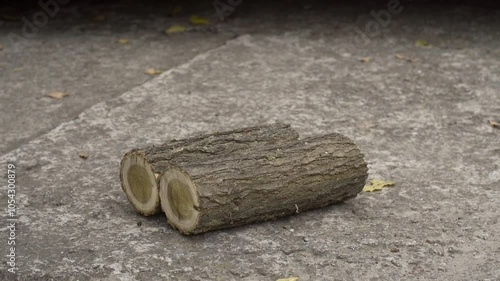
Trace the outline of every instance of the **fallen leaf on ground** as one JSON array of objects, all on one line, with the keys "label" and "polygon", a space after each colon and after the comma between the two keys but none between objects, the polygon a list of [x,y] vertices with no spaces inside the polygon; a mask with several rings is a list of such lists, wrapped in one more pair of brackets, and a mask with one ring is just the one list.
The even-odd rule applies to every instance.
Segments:
[{"label": "fallen leaf on ground", "polygon": [[69,94],[62,92],[52,92],[46,95],[48,96],[55,99],[60,99],[65,97],[69,95]]},{"label": "fallen leaf on ground", "polygon": [[370,182],[370,184],[364,186],[363,191],[367,192],[371,192],[375,191],[382,190],[383,187],[388,186],[393,186],[397,183],[393,182],[391,182],[385,181],[381,179],[371,179]]},{"label": "fallen leaf on ground", "polygon": [[106,21],[106,17],[102,15],[95,15],[92,19],[93,22],[102,22]]},{"label": "fallen leaf on ground", "polygon": [[171,12],[171,15],[175,17],[181,15],[183,11],[183,7],[181,6],[174,6]]},{"label": "fallen leaf on ground", "polygon": [[407,60],[407,57],[401,54],[396,54],[395,57],[401,60]]},{"label": "fallen leaf on ground", "polygon": [[79,153],[79,157],[83,159],[87,159],[89,156],[89,155],[88,151],[80,151]]},{"label": "fallen leaf on ground", "polygon": [[117,41],[121,44],[125,44],[129,43],[129,39],[122,38]]},{"label": "fallen leaf on ground", "polygon": [[431,46],[430,45],[426,40],[420,39],[416,41],[416,45],[419,46],[423,47],[427,46]]},{"label": "fallen leaf on ground", "polygon": [[208,20],[206,18],[200,17],[196,15],[192,15],[190,18],[190,22],[191,24],[200,25],[208,24]]},{"label": "fallen leaf on ground", "polygon": [[371,57],[364,57],[359,59],[361,63],[362,62],[367,63],[371,61],[373,58]]},{"label": "fallen leaf on ground", "polygon": [[289,278],[284,278],[278,279],[275,281],[295,281],[299,280],[299,277],[291,277]]},{"label": "fallen leaf on ground", "polygon": [[488,122],[490,126],[491,126],[495,128],[500,128],[500,122],[494,121],[493,120],[489,120]]},{"label": "fallen leaf on ground", "polygon": [[20,71],[24,69],[24,67],[17,67],[19,68],[15,68],[14,71],[16,72]]},{"label": "fallen leaf on ground", "polygon": [[413,62],[417,62],[418,60],[417,58],[413,57],[408,57],[402,54],[396,54],[395,56],[397,59],[402,60],[413,63]]},{"label": "fallen leaf on ground", "polygon": [[165,30],[166,33],[169,34],[173,33],[184,32],[186,29],[186,27],[182,25],[174,25]]},{"label": "fallen leaf on ground", "polygon": [[149,68],[145,70],[145,73],[151,75],[155,75],[163,73],[163,71],[152,68]]}]

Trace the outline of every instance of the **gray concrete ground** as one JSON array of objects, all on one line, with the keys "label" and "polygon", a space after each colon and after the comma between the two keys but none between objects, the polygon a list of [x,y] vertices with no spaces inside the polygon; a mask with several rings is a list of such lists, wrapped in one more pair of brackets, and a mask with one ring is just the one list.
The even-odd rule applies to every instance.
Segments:
[{"label": "gray concrete ground", "polygon": [[[85,109],[98,102],[118,95],[153,78],[145,73],[145,69],[152,68],[164,71],[176,66],[198,54],[221,45],[234,35],[230,33],[219,33],[202,27],[184,34],[168,36],[164,31],[171,25],[188,23],[189,9],[177,17],[167,17],[175,5],[171,4],[144,6],[139,3],[115,3],[104,5],[90,5],[84,2],[71,6],[63,6],[33,38],[25,42],[16,40],[14,46],[9,38],[11,32],[21,36],[24,23],[20,21],[2,21],[0,27],[0,44],[4,46],[0,53],[1,88],[0,93],[0,118],[4,120],[2,128],[2,143],[0,143],[0,153],[5,153],[69,120],[74,118]],[[41,10],[40,8],[22,12],[11,8],[4,8],[2,14],[17,17],[25,16],[31,20],[31,13]],[[46,96],[49,92],[64,92],[70,96],[57,101]],[[119,39],[127,39],[130,43],[123,44],[119,43]],[[95,16],[103,16],[102,21],[96,21]]]},{"label": "gray concrete ground", "polygon": [[[500,238],[499,210],[500,202],[500,130],[488,125],[487,120],[500,119],[500,10],[493,8],[404,4],[404,10],[393,17],[384,32],[365,43],[354,39],[353,26],[362,27],[369,19],[371,6],[330,4],[294,1],[276,11],[263,4],[244,2],[236,8],[235,17],[217,25],[218,34],[186,34],[190,40],[211,40],[213,48],[188,52],[175,63],[168,61],[169,54],[153,54],[137,58],[124,57],[141,51],[112,54],[113,46],[99,53],[109,59],[111,69],[118,69],[124,59],[131,60],[132,68],[119,70],[125,75],[140,75],[144,65],[155,62],[170,69],[158,77],[113,97],[124,85],[101,97],[93,91],[126,80],[128,87],[141,84],[146,78],[115,80],[122,74],[98,79],[95,86],[88,85],[88,96],[81,94],[82,103],[78,109],[66,98],[59,107],[72,112],[65,117],[50,117],[49,100],[34,109],[2,99],[2,113],[17,110],[54,120],[36,133],[29,124],[2,128],[11,134],[2,135],[2,140],[12,143],[17,131],[27,141],[12,151],[5,145],[0,164],[16,163],[19,219],[16,250],[19,272],[14,276],[2,265],[0,278],[26,280],[265,280],[296,276],[303,280],[500,280]],[[197,133],[271,122],[276,120],[289,121],[303,136],[337,131],[349,136],[359,144],[369,164],[370,177],[396,181],[397,185],[376,193],[363,193],[348,202],[283,219],[189,237],[183,236],[168,226],[163,216],[144,218],[133,211],[120,188],[117,164],[128,149]],[[79,86],[71,71],[50,81],[70,92]],[[163,48],[164,52],[183,53],[188,42]],[[20,82],[5,82],[2,93],[14,93]],[[6,186],[2,184],[1,207],[7,206]],[[46,41],[65,40],[62,35],[47,34]],[[17,94],[29,100],[32,89],[28,87]],[[221,37],[240,34],[220,47]],[[418,39],[426,39],[432,46],[415,46]],[[89,150],[89,159],[77,157],[80,150]],[[3,256],[9,249],[5,241],[0,247]],[[10,72],[9,79],[24,79]],[[137,42],[137,49],[151,41]],[[2,228],[1,235],[7,237],[9,230]],[[23,114],[10,112],[21,119]]]}]

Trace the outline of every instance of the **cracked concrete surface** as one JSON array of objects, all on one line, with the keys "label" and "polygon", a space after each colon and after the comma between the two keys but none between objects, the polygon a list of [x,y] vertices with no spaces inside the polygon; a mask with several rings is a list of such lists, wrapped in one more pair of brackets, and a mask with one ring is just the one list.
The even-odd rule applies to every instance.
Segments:
[{"label": "cracked concrete surface", "polygon": [[[324,7],[293,13],[277,20],[264,13],[265,23],[259,24],[251,4],[238,10],[237,17],[220,28],[243,34],[222,46],[202,53],[157,77],[116,97],[99,102],[70,120],[0,157],[1,168],[12,162],[17,165],[19,225],[17,254],[20,280],[267,280],[295,276],[305,280],[500,280],[500,226],[499,222],[500,190],[500,131],[488,125],[487,120],[500,119],[500,47],[499,10],[472,8],[441,10],[426,6],[410,8],[392,23],[390,30],[360,49],[353,45],[352,30],[360,7]],[[359,144],[369,165],[370,176],[395,181],[397,185],[376,193],[363,193],[348,202],[278,220],[193,236],[183,236],[168,226],[163,216],[145,218],[135,212],[120,189],[118,163],[127,150],[197,133],[277,121],[289,122],[303,136],[336,131],[349,136]],[[422,38],[429,40],[431,47],[415,47],[415,41]],[[79,150],[89,150],[89,158],[85,160],[78,157]],[[5,188],[2,184],[0,200],[3,209],[6,201]],[[413,62],[397,59],[395,53],[415,58]],[[0,278],[15,278],[2,266]],[[455,19],[474,19],[474,24],[462,25]],[[6,243],[1,243],[0,252],[7,253]],[[368,63],[359,62],[362,57],[372,57]],[[8,235],[3,227],[0,235]]]}]

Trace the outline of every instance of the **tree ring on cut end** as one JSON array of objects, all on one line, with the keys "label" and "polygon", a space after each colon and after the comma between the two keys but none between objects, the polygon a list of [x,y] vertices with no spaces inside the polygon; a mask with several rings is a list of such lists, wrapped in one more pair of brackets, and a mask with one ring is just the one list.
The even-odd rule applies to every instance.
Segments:
[{"label": "tree ring on cut end", "polygon": [[172,167],[163,173],[160,179],[160,195],[162,208],[165,213],[170,224],[181,231],[187,233],[196,227],[199,221],[199,211],[197,210],[199,205],[199,200],[196,187],[187,174],[186,174],[176,167]]},{"label": "tree ring on cut end", "polygon": [[141,154],[131,153],[126,155],[121,164],[121,177],[122,187],[126,194],[129,200],[136,209],[138,211],[146,216],[158,213],[159,201],[160,199],[156,180],[156,176],[152,166]]}]

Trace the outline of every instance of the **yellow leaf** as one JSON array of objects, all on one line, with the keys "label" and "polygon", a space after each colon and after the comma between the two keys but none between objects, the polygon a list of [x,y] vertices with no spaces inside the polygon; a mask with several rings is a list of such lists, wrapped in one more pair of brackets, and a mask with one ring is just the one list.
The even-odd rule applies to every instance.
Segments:
[{"label": "yellow leaf", "polygon": [[79,153],[79,157],[83,159],[87,159],[89,156],[89,155],[88,151],[80,151]]},{"label": "yellow leaf", "polygon": [[184,32],[186,29],[186,27],[182,25],[174,25],[165,30],[166,33],[169,34],[173,33]]},{"label": "yellow leaf", "polygon": [[118,43],[123,44],[125,44],[129,43],[129,39],[122,38],[118,40]]},{"label": "yellow leaf", "polygon": [[370,182],[370,184],[364,186],[363,191],[367,192],[371,192],[381,190],[385,186],[393,186],[397,183],[393,182],[391,182],[385,181],[381,179],[371,179]]},{"label": "yellow leaf", "polygon": [[500,128],[500,122],[495,121],[491,120],[488,121],[489,125],[490,125],[495,128]]},{"label": "yellow leaf", "polygon": [[106,21],[106,17],[102,15],[95,15],[92,19],[92,21],[97,23],[98,22],[102,22]]},{"label": "yellow leaf", "polygon": [[55,99],[60,99],[65,97],[69,95],[70,94],[68,94],[61,92],[52,92],[46,95],[48,96]]},{"label": "yellow leaf", "polygon": [[149,68],[145,70],[145,73],[151,75],[155,75],[163,73],[163,71],[152,68]]},{"label": "yellow leaf", "polygon": [[180,13],[181,15],[183,11],[183,7],[181,6],[174,6],[171,12],[171,15],[175,17],[180,15]]},{"label": "yellow leaf", "polygon": [[295,281],[299,280],[299,277],[291,277],[289,278],[284,278],[278,279],[275,281]]},{"label": "yellow leaf", "polygon": [[361,63],[362,62],[367,63],[371,61],[372,59],[372,57],[364,57],[359,59]]},{"label": "yellow leaf", "polygon": [[426,40],[420,39],[416,41],[416,45],[423,47],[427,46],[431,46],[430,45]]},{"label": "yellow leaf", "polygon": [[363,189],[363,191],[367,192],[371,192],[380,190],[383,188],[379,187],[375,187],[371,185],[365,185]]},{"label": "yellow leaf", "polygon": [[199,25],[203,25],[208,24],[208,20],[206,18],[200,17],[196,15],[192,15],[190,18],[191,25],[192,24]]}]

